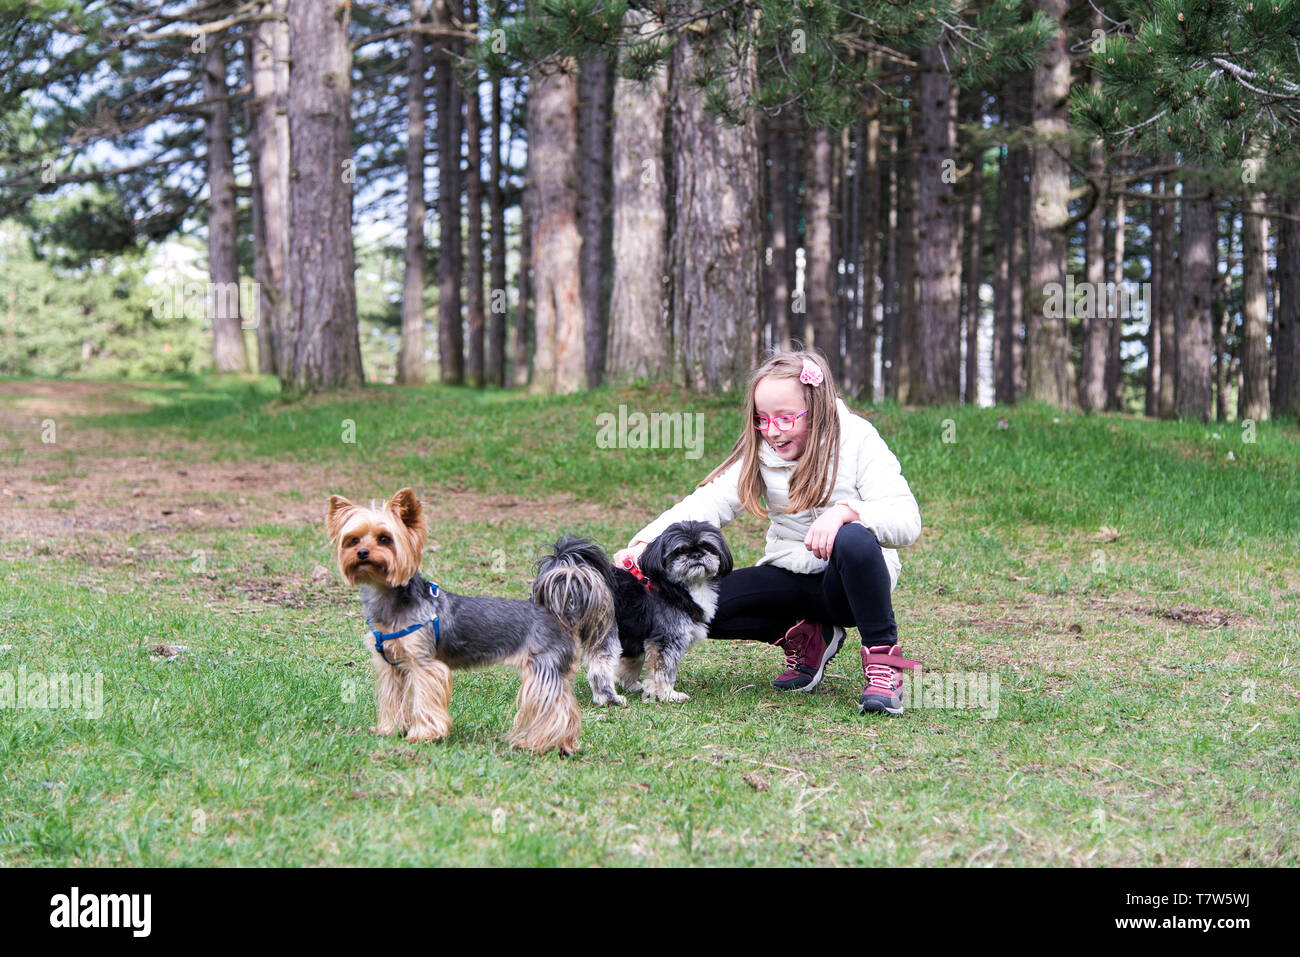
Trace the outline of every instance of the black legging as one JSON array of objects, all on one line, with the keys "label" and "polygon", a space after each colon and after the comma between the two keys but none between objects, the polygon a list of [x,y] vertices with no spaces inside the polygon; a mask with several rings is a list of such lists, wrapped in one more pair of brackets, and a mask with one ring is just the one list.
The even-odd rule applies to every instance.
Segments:
[{"label": "black legging", "polygon": [[771,565],[740,568],[722,580],[718,605],[708,636],[717,639],[746,639],[772,643],[784,636],[787,631],[801,619],[859,629],[864,646],[893,645],[898,640],[890,593],[890,578],[880,546],[872,530],[854,522],[841,527],[835,538],[830,559],[823,574],[799,574]]}]

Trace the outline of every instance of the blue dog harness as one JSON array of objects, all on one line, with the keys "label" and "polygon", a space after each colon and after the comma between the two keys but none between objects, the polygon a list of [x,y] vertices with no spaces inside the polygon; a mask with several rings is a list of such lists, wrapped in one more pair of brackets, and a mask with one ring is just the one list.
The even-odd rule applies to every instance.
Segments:
[{"label": "blue dog harness", "polygon": [[[385,633],[372,629],[371,633],[375,639],[375,649],[388,664],[395,667],[394,663],[388,659],[383,646],[385,642],[402,638],[430,625],[433,626],[435,646],[436,650],[440,639],[439,618],[435,610],[432,620],[413,625],[399,631],[389,633]],[[439,586],[431,581],[426,582],[428,587],[430,600],[435,600],[439,593]]]}]

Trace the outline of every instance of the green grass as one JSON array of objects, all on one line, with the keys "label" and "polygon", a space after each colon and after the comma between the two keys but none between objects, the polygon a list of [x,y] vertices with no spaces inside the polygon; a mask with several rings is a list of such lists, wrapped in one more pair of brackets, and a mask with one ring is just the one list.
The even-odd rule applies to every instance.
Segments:
[{"label": "green grass", "polygon": [[[678,685],[690,702],[597,710],[579,679],[583,750],[576,758],[535,757],[505,745],[518,679],[507,669],[457,674],[449,741],[416,745],[370,735],[374,704],[356,596],[337,580],[320,524],[266,521],[51,536],[22,533],[25,509],[40,506],[65,521],[97,505],[71,495],[58,481],[84,474],[86,455],[41,446],[38,433],[11,426],[0,444],[0,486],[22,473],[48,487],[44,500],[10,501],[0,576],[0,672],[102,674],[104,714],[95,720],[73,710],[0,708],[0,863],[9,865],[490,864],[956,864],[1296,865],[1299,861],[1300,628],[1300,444],[1294,423],[1259,423],[1252,441],[1235,422],[1208,426],[1055,414],[1045,408],[913,410],[886,403],[872,412],[917,494],[927,531],[904,558],[895,604],[904,650],[930,670],[998,681],[997,713],[920,706],[898,721],[858,717],[854,637],[818,694],[789,697],[770,689],[781,658],[771,647],[715,641],[688,653]],[[283,461],[301,467],[304,481],[283,497],[300,507],[335,492],[368,498],[410,483],[441,514],[425,566],[449,589],[524,597],[539,544],[567,530],[592,535],[611,549],[697,482],[728,450],[739,424],[736,401],[642,387],[547,399],[489,390],[373,388],[347,396],[282,404],[267,380],[226,378],[146,382],[128,389],[136,411],[60,420],[61,435],[107,430],[95,455],[151,455],[182,463]],[[627,410],[703,412],[706,438],[698,460],[679,449],[599,449],[596,416]],[[764,524],[745,517],[727,528],[741,565],[761,555]],[[158,644],[189,649],[171,662],[150,651]]]}]

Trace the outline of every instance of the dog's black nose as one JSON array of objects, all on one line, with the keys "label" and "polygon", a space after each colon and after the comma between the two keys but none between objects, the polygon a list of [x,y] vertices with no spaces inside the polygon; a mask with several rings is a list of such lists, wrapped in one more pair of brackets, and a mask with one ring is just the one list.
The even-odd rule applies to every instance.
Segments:
[{"label": "dog's black nose", "polygon": [[366,560],[368,558],[369,550],[364,548],[362,549],[358,549],[357,553],[357,557],[362,560]]}]

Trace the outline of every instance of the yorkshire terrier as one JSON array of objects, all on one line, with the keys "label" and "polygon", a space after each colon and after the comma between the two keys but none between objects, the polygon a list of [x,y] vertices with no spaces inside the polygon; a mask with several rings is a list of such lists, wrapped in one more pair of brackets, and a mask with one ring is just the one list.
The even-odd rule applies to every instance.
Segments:
[{"label": "yorkshire terrier", "polygon": [[613,605],[603,577],[591,568],[557,565],[537,577],[531,601],[453,594],[421,576],[419,569],[427,532],[421,506],[411,488],[403,488],[379,508],[364,508],[336,495],[330,497],[326,524],[344,580],[360,588],[363,612],[371,630],[364,639],[377,675],[377,723],[372,730],[384,736],[404,730],[409,741],[446,739],[452,727],[449,711],[453,670],[504,664],[517,668],[522,678],[510,743],[540,754],[554,748],[565,755],[577,752],[581,720],[571,684],[580,653],[598,647],[613,628]]}]

